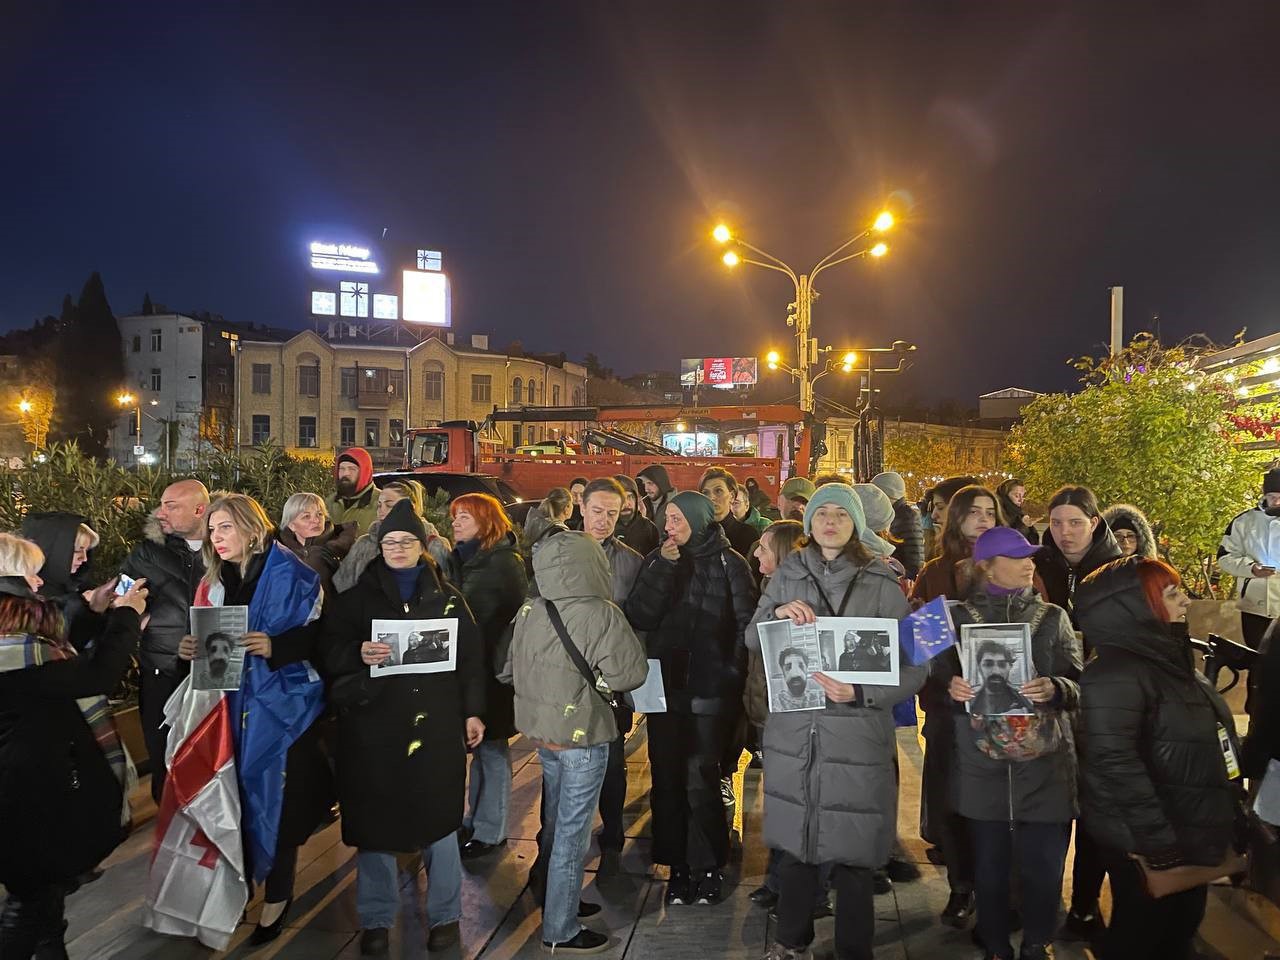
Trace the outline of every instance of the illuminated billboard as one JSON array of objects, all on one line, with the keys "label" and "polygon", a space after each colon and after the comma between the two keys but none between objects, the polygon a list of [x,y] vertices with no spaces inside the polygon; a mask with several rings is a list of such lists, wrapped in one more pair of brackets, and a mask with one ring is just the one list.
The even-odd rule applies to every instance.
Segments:
[{"label": "illuminated billboard", "polygon": [[313,314],[332,316],[337,314],[337,297],[335,293],[330,291],[311,291],[311,310]]},{"label": "illuminated billboard", "polygon": [[312,269],[330,271],[369,274],[379,274],[379,268],[376,262],[372,260],[370,248],[351,244],[342,244],[317,241],[310,244],[310,264]]},{"label": "illuminated billboard", "polygon": [[446,327],[451,325],[450,306],[450,295],[447,276],[439,272],[422,272],[414,270],[404,270],[403,278],[402,318],[407,322],[433,326]]},{"label": "illuminated billboard", "polygon": [[680,379],[682,387],[693,387],[703,385],[724,389],[756,385],[758,381],[758,360],[754,357],[737,357],[735,358],[686,358],[681,361],[681,372]]},{"label": "illuminated billboard", "polygon": [[398,307],[398,297],[394,295],[381,294],[375,293],[373,297],[373,316],[377,319],[395,320],[399,318]]},{"label": "illuminated billboard", "polygon": [[720,456],[720,439],[718,433],[677,431],[663,433],[663,446],[672,451],[684,456]]}]

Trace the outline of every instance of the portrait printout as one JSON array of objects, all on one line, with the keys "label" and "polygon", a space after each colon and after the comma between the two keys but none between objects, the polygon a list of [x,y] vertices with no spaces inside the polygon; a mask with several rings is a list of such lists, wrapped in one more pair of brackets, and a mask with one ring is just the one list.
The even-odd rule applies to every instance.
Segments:
[{"label": "portrait printout", "polygon": [[898,685],[900,668],[899,625],[895,620],[878,618],[818,617],[813,625],[797,625],[788,619],[760,624],[759,630],[772,712],[819,709],[825,706],[825,694],[812,675],[820,672],[837,681],[857,685]]},{"label": "portrait printout", "polygon": [[238,690],[241,684],[246,652],[241,640],[248,631],[248,606],[190,607],[190,609],[191,632],[197,639],[197,652],[191,666],[192,687],[197,690]]},{"label": "portrait printout", "polygon": [[456,667],[458,622],[456,618],[413,620],[372,620],[370,641],[389,645],[392,651],[389,659],[382,664],[370,666],[370,676],[375,678],[407,674],[423,674],[455,671]]},{"label": "portrait printout", "polygon": [[1034,704],[1018,691],[1022,685],[1037,676],[1032,655],[1030,623],[998,624],[965,624],[961,628],[961,663],[963,676],[975,690],[975,697],[965,705],[971,714],[983,716],[1030,715],[1035,713]]}]

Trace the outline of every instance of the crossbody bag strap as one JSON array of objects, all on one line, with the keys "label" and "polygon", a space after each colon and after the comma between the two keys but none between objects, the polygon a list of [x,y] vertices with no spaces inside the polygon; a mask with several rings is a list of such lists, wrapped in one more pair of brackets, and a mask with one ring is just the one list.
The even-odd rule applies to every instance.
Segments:
[{"label": "crossbody bag strap", "polygon": [[810,571],[807,575],[816,589],[829,616],[836,617],[842,617],[852,594],[853,590],[865,569],[862,569],[851,580],[847,586],[838,609],[834,607],[815,576]]},{"label": "crossbody bag strap", "polygon": [[605,681],[594,672],[579,649],[571,639],[555,604],[550,599],[542,598],[549,618],[553,627],[572,662],[591,688],[611,707],[617,706],[616,697]]}]

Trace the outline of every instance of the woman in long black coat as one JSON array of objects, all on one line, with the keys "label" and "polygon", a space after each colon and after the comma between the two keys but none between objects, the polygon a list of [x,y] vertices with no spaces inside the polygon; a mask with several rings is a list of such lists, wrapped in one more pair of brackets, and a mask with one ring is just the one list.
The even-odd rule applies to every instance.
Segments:
[{"label": "woman in long black coat", "polygon": [[[357,900],[362,930],[362,953],[383,953],[398,904],[395,852],[421,852],[429,871],[428,914],[432,950],[456,941],[461,905],[461,866],[455,834],[461,824],[466,772],[466,745],[478,745],[483,734],[485,680],[481,645],[476,625],[459,591],[441,579],[432,561],[424,555],[427,531],[406,500],[396,504],[379,527],[381,556],[370,563],[355,586],[340,595],[325,622],[324,661],[332,680],[331,701],[338,710],[338,783],[344,843],[358,848]],[[369,668],[389,660],[391,646],[371,640],[373,620],[457,619],[456,667],[448,672],[372,677]]]},{"label": "woman in long black coat", "polygon": [[485,739],[473,751],[467,813],[462,825],[470,835],[462,847],[463,860],[483,856],[506,842],[512,773],[507,740],[515,733],[512,689],[496,680],[499,663],[495,651],[526,596],[528,582],[525,568],[510,521],[498,500],[486,494],[464,494],[450,503],[456,546],[450,557],[448,579],[461,590],[476,620],[483,648],[486,688]]},{"label": "woman in long black coat", "polygon": [[34,955],[65,958],[64,896],[77,885],[75,879],[96,867],[127,835],[123,788],[125,758],[107,708],[106,695],[120,683],[138,646],[146,595],[145,582],[139,582],[123,597],[114,599],[104,630],[85,654],[77,654],[68,641],[62,611],[54,602],[35,596],[43,554],[32,542],[0,533],[0,879],[9,893],[0,916],[0,957],[24,960]]}]

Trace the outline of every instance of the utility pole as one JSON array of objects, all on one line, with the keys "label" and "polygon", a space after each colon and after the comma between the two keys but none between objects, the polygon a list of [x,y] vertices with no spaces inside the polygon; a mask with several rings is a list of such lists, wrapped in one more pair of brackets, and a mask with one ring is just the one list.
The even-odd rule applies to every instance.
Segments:
[{"label": "utility pole", "polygon": [[1124,350],[1123,329],[1123,286],[1114,286],[1109,288],[1110,294],[1110,352],[1113,357],[1119,354]]}]

